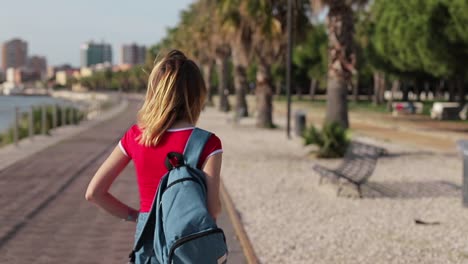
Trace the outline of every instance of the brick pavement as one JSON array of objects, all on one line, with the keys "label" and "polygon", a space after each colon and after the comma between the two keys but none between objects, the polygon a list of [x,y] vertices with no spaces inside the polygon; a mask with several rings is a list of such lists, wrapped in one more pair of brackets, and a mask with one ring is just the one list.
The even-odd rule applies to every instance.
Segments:
[{"label": "brick pavement", "polygon": [[[122,221],[102,212],[84,199],[85,189],[91,177],[105,158],[115,146],[117,141],[134,119],[137,103],[131,103],[129,111],[125,111],[118,117],[87,130],[72,138],[63,141],[16,163],[0,171],[0,252],[0,263],[18,264],[29,263],[81,263],[126,263],[128,253],[132,247],[135,224]],[[111,192],[124,201],[136,207],[138,203],[137,188],[133,166],[129,165],[113,185]],[[232,254],[233,263],[246,263],[226,215],[224,212],[220,219],[220,226],[225,229]]]}]

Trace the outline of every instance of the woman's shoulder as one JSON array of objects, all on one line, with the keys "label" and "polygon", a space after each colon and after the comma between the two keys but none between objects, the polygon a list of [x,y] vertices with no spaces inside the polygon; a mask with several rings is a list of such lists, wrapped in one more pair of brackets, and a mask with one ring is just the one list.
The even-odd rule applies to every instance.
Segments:
[{"label": "woman's shoulder", "polygon": [[216,134],[212,133],[211,132],[211,137],[208,139],[211,141],[221,144],[221,140]]},{"label": "woman's shoulder", "polygon": [[211,135],[208,139],[207,143],[206,141],[205,149],[211,149],[212,151],[220,149],[222,149],[222,143],[220,137],[214,133],[214,132],[203,129],[204,130],[210,133]]},{"label": "woman's shoulder", "polygon": [[125,143],[128,143],[136,141],[137,138],[141,135],[141,131],[140,127],[136,124],[133,124],[127,129],[123,137],[123,138],[125,141]]},{"label": "woman's shoulder", "polygon": [[141,130],[139,126],[137,125],[139,124],[134,124],[132,125],[128,128],[127,133],[133,135],[137,135],[141,134]]},{"label": "woman's shoulder", "polygon": [[221,140],[218,135],[217,135],[212,131],[210,131],[206,129],[198,127],[195,128],[197,128],[205,131],[211,134],[210,139],[209,137],[209,141],[217,141],[221,142]]}]

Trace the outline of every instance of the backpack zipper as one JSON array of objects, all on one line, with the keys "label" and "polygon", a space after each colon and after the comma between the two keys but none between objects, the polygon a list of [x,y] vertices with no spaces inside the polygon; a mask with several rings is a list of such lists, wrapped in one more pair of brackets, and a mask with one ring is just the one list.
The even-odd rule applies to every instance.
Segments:
[{"label": "backpack zipper", "polygon": [[192,240],[205,236],[217,233],[222,233],[224,241],[226,241],[223,230],[219,228],[215,228],[210,230],[195,234],[186,236],[177,240],[172,246],[168,257],[168,263],[172,263],[172,260],[175,250],[183,244]]}]

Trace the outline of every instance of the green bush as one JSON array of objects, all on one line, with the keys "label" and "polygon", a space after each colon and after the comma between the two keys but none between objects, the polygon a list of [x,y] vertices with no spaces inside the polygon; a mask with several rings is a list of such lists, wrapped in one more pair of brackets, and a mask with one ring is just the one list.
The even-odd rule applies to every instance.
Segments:
[{"label": "green bush", "polygon": [[336,158],[343,157],[350,142],[348,135],[348,130],[337,123],[326,123],[323,127],[321,132],[313,126],[309,127],[304,133],[304,144],[307,145],[313,144],[319,147],[318,155],[317,156],[321,158]]}]

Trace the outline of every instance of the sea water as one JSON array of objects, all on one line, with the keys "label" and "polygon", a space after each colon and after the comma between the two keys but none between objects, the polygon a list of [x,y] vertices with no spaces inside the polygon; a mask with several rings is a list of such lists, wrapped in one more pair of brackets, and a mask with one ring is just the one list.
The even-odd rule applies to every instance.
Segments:
[{"label": "sea water", "polygon": [[15,111],[17,106],[21,112],[27,112],[31,106],[40,106],[45,104],[49,105],[54,104],[61,104],[65,102],[64,100],[51,97],[47,96],[0,96],[0,132],[2,132],[13,124]]}]

